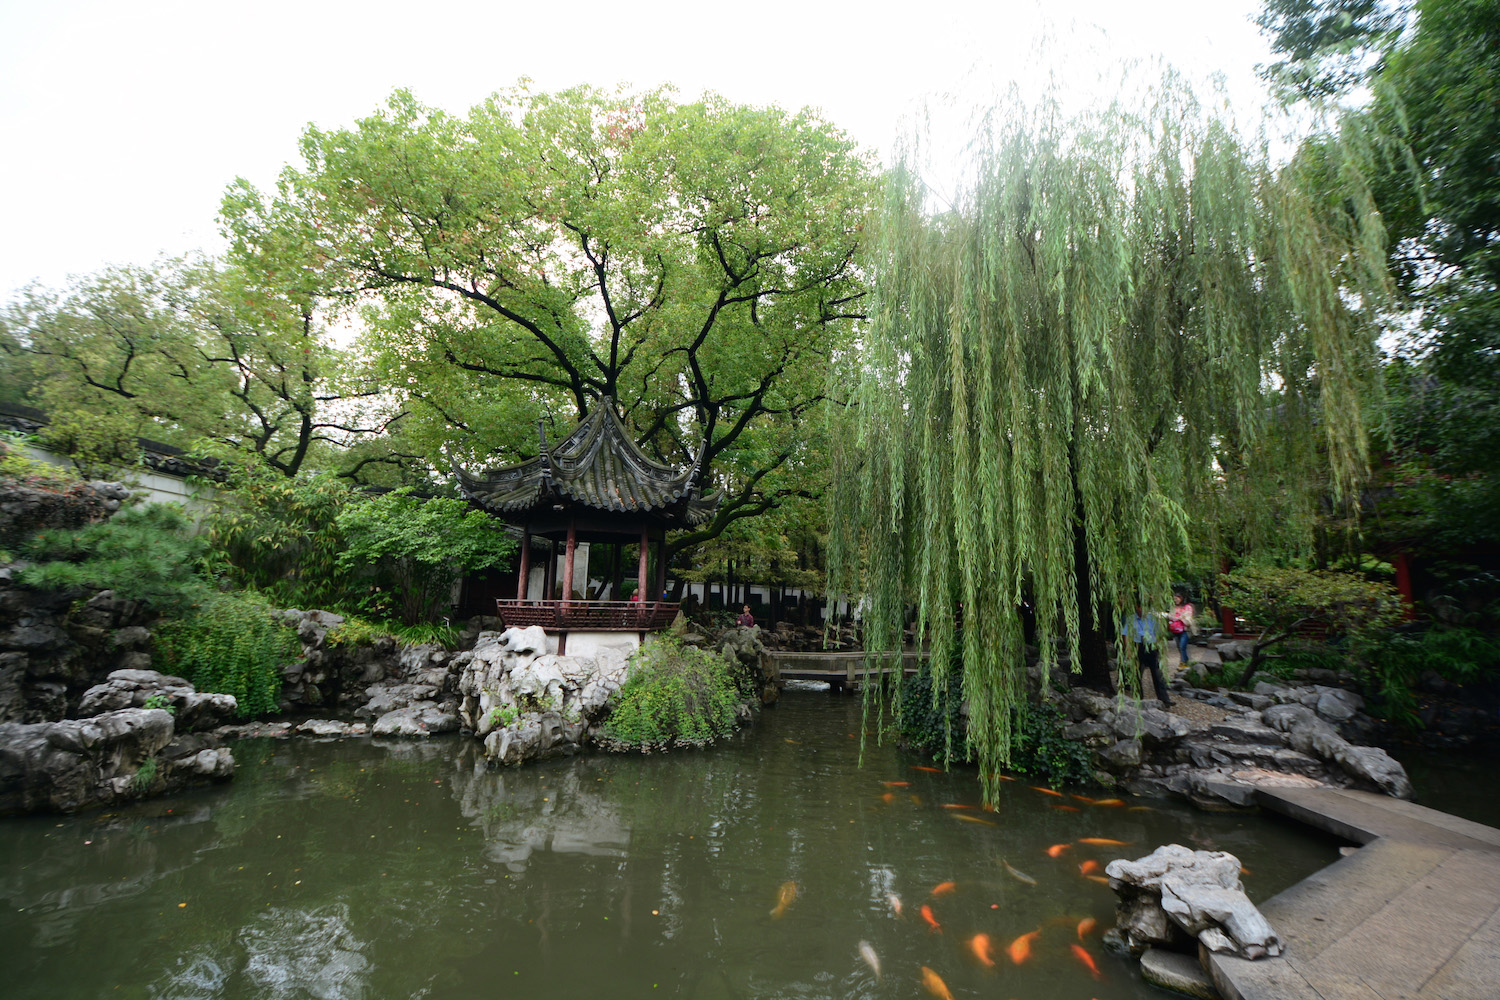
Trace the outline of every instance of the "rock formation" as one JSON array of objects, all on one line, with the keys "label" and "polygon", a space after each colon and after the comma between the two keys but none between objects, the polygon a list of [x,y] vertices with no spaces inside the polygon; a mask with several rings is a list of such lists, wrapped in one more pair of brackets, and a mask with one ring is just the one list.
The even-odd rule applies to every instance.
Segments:
[{"label": "rock formation", "polygon": [[1179,795],[1208,810],[1254,807],[1256,787],[1269,784],[1310,783],[1359,788],[1409,799],[1413,792],[1403,767],[1380,748],[1352,743],[1343,733],[1357,734],[1370,728],[1358,694],[1322,685],[1292,688],[1261,683],[1254,694],[1235,692],[1234,697],[1179,687],[1176,696],[1221,700],[1239,712],[1207,727],[1193,728],[1181,717],[1159,708],[1154,700],[1137,704],[1078,689],[1060,697],[1059,705],[1072,723],[1063,733],[1093,750],[1095,766],[1102,779],[1140,795]]},{"label": "rock formation", "polygon": [[1110,938],[1137,956],[1149,946],[1180,947],[1191,938],[1210,951],[1250,959],[1281,955],[1281,939],[1245,894],[1239,878],[1240,860],[1224,852],[1195,851],[1175,844],[1167,845],[1136,861],[1113,860],[1104,868],[1112,889],[1120,896],[1117,925]]},{"label": "rock formation", "polygon": [[540,627],[481,633],[474,649],[455,658],[464,662],[457,687],[462,699],[459,711],[463,726],[482,738],[488,759],[503,764],[576,753],[593,733],[629,672],[629,649],[606,647],[587,657],[559,656],[548,652],[548,639]]},{"label": "rock formation", "polygon": [[226,779],[233,774],[234,761],[228,750],[218,747],[210,737],[194,734],[177,737],[172,714],[162,708],[118,708],[90,718],[30,724],[0,723],[0,815],[42,811],[66,812],[159,794],[197,783]]}]

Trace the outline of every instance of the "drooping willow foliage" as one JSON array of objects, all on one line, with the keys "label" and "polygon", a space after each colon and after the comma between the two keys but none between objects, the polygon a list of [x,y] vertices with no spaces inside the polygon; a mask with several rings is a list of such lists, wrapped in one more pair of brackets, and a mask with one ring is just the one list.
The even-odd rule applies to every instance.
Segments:
[{"label": "drooping willow foliage", "polygon": [[1136,604],[1167,608],[1173,560],[1224,545],[1303,544],[1319,498],[1351,494],[1367,461],[1363,414],[1375,377],[1374,317],[1386,293],[1382,231],[1356,172],[1328,158],[1273,169],[1265,150],[1204,115],[1180,88],[1168,86],[1146,107],[1066,120],[1055,107],[991,112],[977,133],[968,190],[940,212],[907,158],[892,169],[875,235],[873,306],[848,389],[858,404],[833,476],[831,589],[865,596],[866,647],[887,650],[900,642],[906,608],[914,606],[940,672],[959,641],[970,738],[986,774],[1008,759],[1014,708],[1024,697],[1025,652],[1019,605],[1033,605],[1043,667],[1055,670],[1059,638],[1085,683],[1106,685],[1103,623],[1120,625]]}]

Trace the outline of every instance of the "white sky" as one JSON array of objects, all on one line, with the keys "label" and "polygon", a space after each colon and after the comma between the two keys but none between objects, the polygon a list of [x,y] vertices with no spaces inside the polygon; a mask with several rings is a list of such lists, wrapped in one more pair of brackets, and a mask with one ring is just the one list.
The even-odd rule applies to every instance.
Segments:
[{"label": "white sky", "polygon": [[[34,277],[53,286],[111,263],[147,263],[161,253],[219,249],[215,215],[222,190],[238,175],[267,188],[282,165],[296,159],[296,141],[307,122],[340,127],[374,111],[395,87],[408,87],[424,102],[459,112],[526,75],[540,91],[580,84],[648,86],[670,81],[689,97],[707,88],[744,103],[813,106],[871,148],[888,149],[902,119],[924,95],[997,89],[1009,78],[1036,82],[1052,72],[1069,81],[1093,79],[1112,58],[1163,58],[1195,78],[1222,72],[1237,108],[1257,108],[1262,98],[1252,67],[1270,56],[1250,17],[1260,8],[1256,0],[993,0],[987,3],[940,0],[894,5],[767,0],[749,4],[614,0],[565,3],[454,0],[441,4],[267,0],[241,4],[201,0],[0,0],[0,188],[8,197],[0,222],[0,302]],[[1045,62],[1035,52],[1042,35],[1056,39]]]}]

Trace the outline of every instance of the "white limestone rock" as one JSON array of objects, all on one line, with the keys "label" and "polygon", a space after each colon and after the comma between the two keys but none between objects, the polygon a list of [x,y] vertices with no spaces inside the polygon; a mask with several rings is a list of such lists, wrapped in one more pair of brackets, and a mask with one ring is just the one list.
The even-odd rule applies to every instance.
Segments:
[{"label": "white limestone rock", "polygon": [[1210,950],[1251,958],[1281,955],[1281,939],[1245,894],[1239,878],[1240,861],[1226,852],[1194,851],[1176,844],[1163,846],[1150,855],[1132,862],[1121,859],[1112,861],[1104,868],[1121,900],[1121,914],[1129,914],[1136,925],[1146,924],[1140,914],[1153,896],[1167,918]]}]

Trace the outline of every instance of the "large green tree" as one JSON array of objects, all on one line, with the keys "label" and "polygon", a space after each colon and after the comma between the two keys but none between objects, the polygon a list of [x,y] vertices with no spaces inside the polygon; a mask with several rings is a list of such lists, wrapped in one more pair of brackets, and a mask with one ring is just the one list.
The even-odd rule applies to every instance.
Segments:
[{"label": "large green tree", "polygon": [[326,456],[352,440],[380,429],[359,425],[346,408],[360,393],[338,387],[340,360],[310,299],[280,294],[248,281],[243,271],[200,258],[107,269],[81,279],[62,292],[33,285],[0,310],[0,347],[8,353],[13,382],[22,388],[23,400],[43,408],[49,416],[48,442],[81,460],[130,465],[138,455],[137,437],[261,463],[283,475],[295,475],[320,451]]},{"label": "large green tree", "polygon": [[[1429,0],[1373,3],[1350,0],[1268,0],[1261,22],[1278,49],[1293,58],[1282,70],[1343,64],[1363,69],[1320,88],[1292,88],[1292,98],[1344,93],[1353,82],[1363,84],[1364,102],[1343,112],[1338,128],[1363,139],[1378,205],[1390,236],[1391,257],[1405,301],[1407,337],[1395,347],[1388,377],[1391,388],[1382,450],[1390,462],[1387,481],[1397,489],[1377,506],[1371,538],[1378,543],[1466,564],[1495,559],[1500,518],[1500,465],[1493,443],[1500,435],[1500,152],[1500,4],[1493,0]],[[1318,134],[1308,141],[1309,150],[1332,141]]]},{"label": "large green tree", "polygon": [[828,361],[859,315],[863,289],[854,258],[873,187],[867,158],[817,114],[740,106],[712,96],[682,105],[666,89],[632,96],[583,87],[551,96],[519,89],[495,95],[462,118],[421,104],[408,93],[395,93],[384,110],[342,130],[309,129],[302,140],[303,166],[285,170],[273,195],[241,182],[226,195],[222,212],[236,262],[269,286],[308,286],[360,313],[366,359],[407,433],[432,462],[514,459],[536,452],[536,420],[556,419],[555,435],[611,397],[650,454],[672,462],[701,456],[709,482],[726,490],[716,521],[686,541],[700,541],[807,489],[799,469],[808,462],[802,425],[825,399]]},{"label": "large green tree", "polygon": [[1174,560],[1218,536],[1225,519],[1248,507],[1280,512],[1283,531],[1306,543],[1311,492],[1351,493],[1366,462],[1363,410],[1375,371],[1375,312],[1385,297],[1384,251],[1367,194],[1355,187],[1332,199],[1303,175],[1326,176],[1327,161],[1273,169],[1264,153],[1204,116],[1186,95],[1170,85],[1141,113],[1121,109],[1070,120],[1053,107],[996,110],[982,124],[966,193],[941,213],[911,168],[899,165],[891,177],[876,246],[871,318],[859,365],[858,420],[832,516],[836,587],[868,596],[866,643],[889,646],[898,641],[906,602],[916,603],[941,671],[959,625],[971,740],[988,766],[1005,758],[1026,672],[1021,605],[1032,604],[1044,666],[1053,667],[1060,637],[1083,684],[1107,689],[1105,638],[1137,602],[1166,608]]}]

